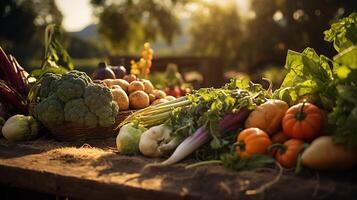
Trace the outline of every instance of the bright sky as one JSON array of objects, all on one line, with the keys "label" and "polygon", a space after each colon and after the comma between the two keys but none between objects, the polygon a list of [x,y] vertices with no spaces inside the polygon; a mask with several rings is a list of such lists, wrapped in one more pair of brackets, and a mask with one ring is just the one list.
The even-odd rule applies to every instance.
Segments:
[{"label": "bright sky", "polygon": [[62,13],[64,17],[62,26],[68,31],[79,31],[91,24],[94,20],[92,16],[92,8],[90,4],[90,0],[55,0],[58,7]]},{"label": "bright sky", "polygon": [[[90,0],[55,0],[58,7],[61,11],[64,17],[63,22],[63,27],[68,31],[79,31],[86,27],[94,22],[94,19],[92,15],[92,8],[90,4]],[[241,14],[247,14],[249,10],[249,0],[236,0],[237,4],[240,8]],[[209,1],[213,1],[211,0],[206,0]],[[223,2],[225,1],[220,1]]]}]

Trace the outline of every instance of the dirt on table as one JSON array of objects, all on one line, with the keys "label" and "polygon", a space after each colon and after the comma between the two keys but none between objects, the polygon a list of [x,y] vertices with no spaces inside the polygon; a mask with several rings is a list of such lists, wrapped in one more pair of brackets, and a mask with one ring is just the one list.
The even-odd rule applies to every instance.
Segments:
[{"label": "dirt on table", "polygon": [[[39,171],[39,177],[43,177],[43,181],[48,181],[48,188],[35,187],[31,189],[47,192],[87,199],[94,199],[101,197],[101,199],[116,199],[108,194],[123,194],[120,199],[136,199],[142,197],[146,199],[157,199],[160,194],[162,198],[179,199],[280,199],[355,199],[357,195],[357,175],[356,170],[343,172],[321,172],[305,170],[297,176],[292,170],[281,170],[277,167],[265,168],[249,171],[231,171],[219,165],[211,165],[198,167],[190,169],[184,167],[194,161],[186,160],[182,163],[167,167],[160,168],[156,167],[144,168],[146,164],[162,161],[161,159],[151,159],[139,155],[133,156],[120,155],[115,149],[115,137],[102,140],[94,140],[83,142],[59,142],[45,136],[37,140],[17,143],[11,143],[2,138],[0,142],[0,175],[3,176],[1,166],[17,168],[24,168],[32,173]],[[2,179],[1,183],[17,185],[17,178],[7,182]],[[27,183],[21,182],[20,186],[25,187]],[[59,177],[64,177],[62,181]],[[71,185],[72,181],[76,183]]]}]

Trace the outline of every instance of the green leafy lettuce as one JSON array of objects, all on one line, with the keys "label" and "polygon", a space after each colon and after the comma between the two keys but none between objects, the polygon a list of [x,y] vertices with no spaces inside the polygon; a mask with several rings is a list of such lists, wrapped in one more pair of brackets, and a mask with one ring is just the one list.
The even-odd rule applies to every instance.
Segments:
[{"label": "green leafy lettuce", "polygon": [[333,42],[335,48],[337,52],[340,52],[350,47],[350,46],[357,45],[357,13],[353,12],[355,13],[350,14],[349,17],[344,18],[338,22],[333,24],[332,24],[330,29],[324,32],[325,38],[324,38],[326,41]]}]

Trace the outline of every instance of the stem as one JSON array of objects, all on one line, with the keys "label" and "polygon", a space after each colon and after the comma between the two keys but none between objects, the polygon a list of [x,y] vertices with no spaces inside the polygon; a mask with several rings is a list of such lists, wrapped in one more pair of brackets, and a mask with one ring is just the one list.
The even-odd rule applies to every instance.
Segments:
[{"label": "stem", "polygon": [[272,153],[275,148],[277,148],[279,152],[281,152],[283,154],[287,151],[287,147],[284,145],[279,143],[275,143],[271,145],[270,145],[267,150],[268,150],[268,153]]},{"label": "stem", "polygon": [[297,174],[301,172],[302,168],[301,160],[302,154],[309,146],[309,144],[305,143],[301,145],[299,150],[297,158],[297,162],[295,172]]},{"label": "stem", "polygon": [[245,151],[245,145],[244,141],[239,141],[241,142],[237,143],[238,148],[239,146],[240,151],[243,151],[241,152]]},{"label": "stem", "polygon": [[267,78],[263,77],[262,80],[264,80],[268,82],[269,83],[269,87],[268,87],[267,91],[269,95],[272,95],[272,87],[273,85],[271,80]]},{"label": "stem", "polygon": [[185,169],[188,169],[200,166],[211,164],[222,164],[222,161],[220,160],[210,160],[208,161],[203,161],[192,164],[186,166]]},{"label": "stem", "polygon": [[297,112],[295,116],[297,120],[301,121],[305,119],[306,115],[303,111],[306,101],[304,99],[304,101],[299,112],[298,113]]}]

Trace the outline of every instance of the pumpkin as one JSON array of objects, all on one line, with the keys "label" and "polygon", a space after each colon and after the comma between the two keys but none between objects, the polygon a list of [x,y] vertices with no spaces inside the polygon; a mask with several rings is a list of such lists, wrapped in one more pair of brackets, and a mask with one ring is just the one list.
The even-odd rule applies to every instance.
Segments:
[{"label": "pumpkin", "polygon": [[297,139],[289,139],[291,140],[287,140],[284,144],[279,144],[277,143],[270,146],[269,149],[277,149],[276,153],[275,154],[275,158],[283,167],[288,168],[292,168],[296,166],[298,155],[303,144],[306,144],[302,141]]},{"label": "pumpkin", "polygon": [[311,142],[311,141],[319,136],[322,129],[324,125],[324,117],[322,113],[318,107],[310,103],[303,102],[305,103],[300,103],[289,108],[286,113],[283,119],[283,131],[288,137],[302,140],[307,142]]},{"label": "pumpkin", "polygon": [[260,129],[264,131],[270,135],[274,133],[280,129],[281,128],[282,118],[283,118],[285,113],[288,109],[289,107],[287,103],[283,101],[279,100],[271,99],[260,105],[250,114],[245,122],[245,128],[255,127]]},{"label": "pumpkin", "polygon": [[271,142],[274,143],[278,143],[282,144],[289,139],[289,137],[285,135],[282,131],[280,131],[271,136]]},{"label": "pumpkin", "polygon": [[271,142],[267,133],[262,130],[258,128],[247,128],[242,131],[238,134],[237,141],[236,153],[242,158],[245,158],[255,154],[262,154],[266,153],[267,148],[271,145]]}]

